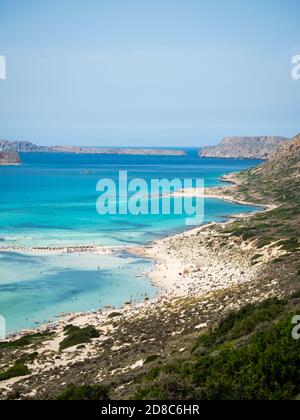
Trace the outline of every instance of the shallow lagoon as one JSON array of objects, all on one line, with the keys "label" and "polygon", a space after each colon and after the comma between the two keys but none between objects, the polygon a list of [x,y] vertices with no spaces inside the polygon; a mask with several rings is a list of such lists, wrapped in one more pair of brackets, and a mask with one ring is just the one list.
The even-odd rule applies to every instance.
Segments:
[{"label": "shallow lagoon", "polygon": [[75,254],[32,256],[28,255],[0,253],[1,272],[0,277],[0,308],[7,321],[7,327],[9,331],[13,331],[26,328],[30,328],[42,323],[55,320],[55,316],[65,313],[94,310],[106,305],[121,306],[127,300],[140,301],[146,297],[151,297],[156,291],[147,278],[147,273],[153,265],[148,261],[137,259],[125,254],[107,256],[88,253],[79,255]]}]

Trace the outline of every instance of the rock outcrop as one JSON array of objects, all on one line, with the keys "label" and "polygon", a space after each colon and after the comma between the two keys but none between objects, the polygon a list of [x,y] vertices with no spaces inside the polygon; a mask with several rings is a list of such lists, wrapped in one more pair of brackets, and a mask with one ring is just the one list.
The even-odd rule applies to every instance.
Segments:
[{"label": "rock outcrop", "polygon": [[16,165],[21,163],[21,161],[18,153],[14,152],[0,152],[0,165]]},{"label": "rock outcrop", "polygon": [[228,137],[224,138],[220,145],[211,147],[205,147],[200,150],[200,157],[225,158],[257,159],[268,159],[277,151],[278,147],[289,139],[282,137],[277,137],[265,136],[263,137]]},{"label": "rock outcrop", "polygon": [[10,142],[5,140],[0,140],[0,165],[16,165],[21,163],[20,157],[18,152],[15,143]]}]

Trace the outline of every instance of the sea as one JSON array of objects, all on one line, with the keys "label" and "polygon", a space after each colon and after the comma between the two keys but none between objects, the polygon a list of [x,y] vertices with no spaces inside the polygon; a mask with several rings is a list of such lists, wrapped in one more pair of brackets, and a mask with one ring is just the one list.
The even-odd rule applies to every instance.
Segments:
[{"label": "sea", "polygon": [[[0,247],[10,247],[10,252],[0,251],[0,317],[6,320],[7,333],[31,328],[57,320],[63,313],[93,311],[110,305],[117,307],[129,301],[138,302],[154,296],[159,290],[149,281],[148,274],[153,268],[153,262],[136,257],[127,252],[126,248],[132,246],[142,246],[150,242],[188,229],[185,214],[116,214],[100,215],[96,205],[99,195],[97,185],[100,180],[106,179],[118,182],[119,171],[127,171],[129,180],[142,178],[149,186],[152,179],[202,179],[206,188],[221,185],[220,177],[231,172],[238,172],[261,164],[259,160],[242,160],[199,158],[196,149],[186,149],[186,156],[85,155],[71,154],[29,153],[21,154],[22,166],[0,167]],[[228,220],[232,214],[249,213],[258,209],[254,206],[245,206],[206,197],[204,201],[204,217],[201,223],[220,222]],[[94,245],[100,247],[115,247],[116,251],[108,255],[100,255],[93,253],[33,253],[22,251],[22,248],[83,246]],[[121,200],[117,193],[115,200]]]}]

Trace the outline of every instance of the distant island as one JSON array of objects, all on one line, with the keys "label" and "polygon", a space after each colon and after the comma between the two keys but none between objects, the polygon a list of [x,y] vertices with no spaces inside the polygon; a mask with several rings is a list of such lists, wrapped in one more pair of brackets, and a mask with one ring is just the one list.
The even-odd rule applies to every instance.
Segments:
[{"label": "distant island", "polygon": [[263,136],[261,137],[225,137],[219,145],[215,146],[202,148],[199,153],[200,157],[221,158],[253,159],[258,159],[267,160],[274,154],[280,145],[289,139],[283,137]]},{"label": "distant island", "polygon": [[13,165],[17,165],[21,163],[20,157],[14,144],[8,141],[2,140],[0,140],[0,166]]},{"label": "distant island", "polygon": [[178,149],[142,148],[121,148],[99,147],[92,147],[70,146],[39,146],[33,143],[29,142],[21,141],[11,142],[4,140],[0,142],[0,151],[1,149],[1,145],[7,147],[14,150],[19,153],[64,153],[81,154],[118,155],[146,155],[169,156],[182,156],[186,155],[186,151]]},{"label": "distant island", "polygon": [[12,165],[17,165],[21,163],[21,161],[18,153],[14,152],[1,152],[0,150],[0,164],[1,166]]}]

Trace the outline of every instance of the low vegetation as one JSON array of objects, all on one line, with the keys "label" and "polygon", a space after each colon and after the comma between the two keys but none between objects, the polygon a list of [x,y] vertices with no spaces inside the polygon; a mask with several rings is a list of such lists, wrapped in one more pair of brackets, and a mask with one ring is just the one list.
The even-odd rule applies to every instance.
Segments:
[{"label": "low vegetation", "polygon": [[92,401],[109,400],[109,387],[102,385],[91,385],[75,386],[73,385],[68,387],[65,391],[56,396],[55,400],[88,400]]},{"label": "low vegetation", "polygon": [[73,346],[87,343],[91,342],[91,339],[96,338],[100,336],[99,332],[92,326],[88,326],[84,328],[77,327],[77,326],[70,325],[65,327],[64,331],[65,331],[66,338],[60,343],[60,350],[63,350]]},{"label": "low vegetation", "polygon": [[157,366],[151,369],[145,374],[136,378],[137,389],[132,397],[139,399],[168,399],[229,400],[277,400],[296,399],[300,394],[300,342],[292,338],[292,320],[293,312],[290,312],[292,306],[296,305],[300,306],[299,298],[293,297],[290,304],[286,301],[269,300],[259,305],[250,305],[237,313],[229,315],[215,330],[200,336],[193,347],[191,357],[180,360],[172,360],[166,364]]},{"label": "low vegetation", "polygon": [[0,381],[4,381],[13,378],[18,377],[25,376],[30,374],[30,371],[28,367],[21,361],[17,361],[14,365],[2,373],[0,373]]},{"label": "low vegetation", "polygon": [[160,356],[158,355],[152,355],[148,356],[144,362],[144,365],[146,365],[158,360],[159,358],[160,360]]},{"label": "low vegetation", "polygon": [[34,344],[38,344],[42,342],[44,340],[51,338],[53,335],[53,333],[45,332],[46,333],[42,333],[30,334],[13,341],[10,341],[0,342],[0,350],[10,349],[14,350],[15,349],[21,349],[27,346],[30,346]]},{"label": "low vegetation", "polygon": [[108,319],[118,318],[119,317],[123,315],[119,312],[113,312],[108,315]]}]

